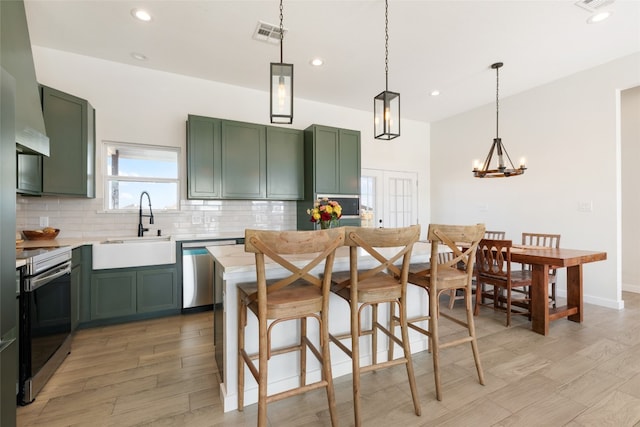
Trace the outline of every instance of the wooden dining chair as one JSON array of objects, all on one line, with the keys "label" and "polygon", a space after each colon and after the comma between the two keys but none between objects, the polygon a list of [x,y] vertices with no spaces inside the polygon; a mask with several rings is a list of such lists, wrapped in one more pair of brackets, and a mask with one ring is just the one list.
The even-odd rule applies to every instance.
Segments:
[{"label": "wooden dining chair", "polygon": [[[409,274],[408,282],[423,289],[428,293],[429,299],[428,313],[408,320],[408,327],[429,337],[429,344],[433,360],[435,388],[437,400],[442,400],[441,384],[439,367],[440,363],[439,357],[441,349],[466,343],[470,343],[480,384],[484,384],[484,377],[478,349],[472,307],[472,281],[475,259],[475,252],[478,244],[485,232],[485,226],[481,224],[467,226],[453,225],[430,224],[428,232],[428,239],[431,243],[430,269],[421,272]],[[438,302],[440,293],[459,289],[463,290],[465,302],[466,316],[466,322],[440,311]],[[439,331],[439,324],[441,317],[466,328],[468,336],[452,339],[446,342],[440,342]],[[453,257],[441,263],[440,249],[441,245],[446,245]],[[428,320],[428,331],[416,323]]]},{"label": "wooden dining chair", "polygon": [[[531,317],[529,293],[526,291],[532,282],[532,277],[529,271],[523,270],[512,270],[511,256],[512,240],[499,240],[483,239],[478,246],[476,254],[476,297],[474,314],[478,316],[481,305],[488,305],[484,301],[489,298],[492,302],[491,306],[496,310],[504,310],[506,314],[506,327],[511,326],[511,318],[514,313]],[[485,290],[484,285],[492,285],[492,290]],[[521,289],[521,293],[514,293],[513,289]],[[523,295],[519,299],[517,295]]]},{"label": "wooden dining chair", "polygon": [[[267,404],[279,400],[311,390],[325,387],[332,426],[337,426],[337,420],[331,368],[328,328],[328,307],[331,275],[336,248],[344,243],[344,228],[313,231],[283,231],[245,230],[245,251],[255,253],[257,282],[238,285],[238,410],[242,411],[244,406],[244,385],[245,363],[258,384],[258,427],[267,425]],[[268,363],[271,357],[290,352],[299,352],[300,368],[300,387],[268,395]],[[271,348],[271,330],[280,323],[298,319],[300,323],[300,338],[295,344],[276,349]],[[247,309],[251,310],[258,319],[258,354],[249,354],[245,349],[245,329],[247,325]],[[310,384],[306,383],[306,361],[308,348],[322,364],[321,380]],[[319,334],[320,352],[307,335],[307,318],[315,318],[319,323]],[[266,257],[285,269],[286,276],[267,280]],[[310,254],[310,261],[300,266],[288,260],[287,255]],[[317,275],[313,270],[323,270]],[[258,366],[253,362],[258,358]]]},{"label": "wooden dining chair", "polygon": [[[401,228],[379,228],[345,227],[345,245],[349,246],[350,258],[350,270],[348,275],[334,275],[331,291],[348,303],[350,310],[350,331],[342,334],[330,334],[330,339],[352,359],[354,414],[356,427],[361,425],[361,398],[360,377],[362,373],[402,364],[406,366],[410,390],[412,395],[415,414],[420,415],[421,411],[414,374],[406,320],[406,298],[407,280],[412,249],[420,234],[420,225]],[[403,348],[403,356],[395,359],[389,357],[387,361],[377,362],[378,331],[388,336],[390,349],[395,342]],[[378,308],[379,304],[389,304],[390,312],[397,305],[399,315],[398,320],[401,330],[401,338],[395,336],[393,327],[385,326],[378,321]],[[371,365],[361,366],[360,341],[361,336],[371,336]],[[368,328],[362,325],[363,312],[367,306],[371,308],[371,324]],[[361,265],[359,254],[362,251],[372,258],[371,264]],[[341,341],[348,339],[351,343],[351,349]]]},{"label": "wooden dining chair", "polygon": [[[502,231],[485,231],[484,237],[485,239],[500,240],[504,240],[506,235],[506,232]],[[478,294],[483,295],[481,294],[487,295],[485,291],[484,284],[480,284],[481,288],[482,288],[480,293],[476,292],[474,293]],[[477,286],[475,283],[475,273],[474,275],[473,282],[475,286],[473,287]]]},{"label": "wooden dining chair", "polygon": [[[552,248],[559,248],[561,234],[526,233],[522,232],[522,244],[529,246],[536,246]],[[556,292],[557,268],[550,268],[549,273],[548,282],[551,288],[550,298],[550,302],[553,308],[556,308]],[[527,264],[522,264],[522,270],[531,271],[531,265]]]},{"label": "wooden dining chair", "polygon": [[484,237],[485,239],[504,240],[506,235],[506,232],[502,231],[487,231],[489,230],[485,231]]}]

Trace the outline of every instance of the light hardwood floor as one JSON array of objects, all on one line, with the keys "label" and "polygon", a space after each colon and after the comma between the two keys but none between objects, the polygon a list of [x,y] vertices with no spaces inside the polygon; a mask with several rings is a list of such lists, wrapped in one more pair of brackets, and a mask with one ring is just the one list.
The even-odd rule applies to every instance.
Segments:
[{"label": "light hardwood floor", "polygon": [[[437,402],[435,396],[430,353],[422,352],[415,355],[414,362],[422,407],[422,417],[414,416],[405,370],[401,366],[362,376],[364,426],[640,426],[640,294],[624,293],[626,309],[619,311],[585,304],[585,323],[577,324],[563,319],[552,323],[550,335],[546,337],[531,332],[526,318],[516,317],[511,328],[503,327],[504,315],[485,309],[475,318],[487,385],[478,385],[470,349],[459,347],[442,350],[443,401]],[[247,406],[243,413],[235,411],[223,414],[219,397],[219,382],[213,354],[212,313],[208,312],[79,331],[74,338],[72,352],[32,404],[18,409],[18,426],[235,426],[256,426],[256,405]],[[319,390],[269,405],[268,414],[271,426],[325,426],[330,425],[324,392]],[[340,423],[345,426],[353,424],[351,378],[348,374],[335,381]],[[458,301],[453,311],[463,315],[462,301]]]}]

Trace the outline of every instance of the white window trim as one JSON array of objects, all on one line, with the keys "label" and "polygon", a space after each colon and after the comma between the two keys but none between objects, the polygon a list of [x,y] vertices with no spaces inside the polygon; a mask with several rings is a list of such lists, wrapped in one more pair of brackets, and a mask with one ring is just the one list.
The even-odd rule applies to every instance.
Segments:
[{"label": "white window trim", "polygon": [[101,173],[103,181],[103,209],[102,213],[117,214],[129,214],[138,212],[138,208],[130,209],[109,209],[109,202],[110,198],[109,189],[109,181],[112,177],[109,173],[107,166],[108,156],[108,146],[114,146],[136,148],[147,148],[152,150],[169,151],[174,151],[177,156],[177,179],[163,178],[133,177],[118,177],[123,181],[151,182],[160,183],[171,183],[175,182],[177,186],[176,205],[176,209],[157,209],[158,212],[163,212],[172,213],[180,211],[180,206],[182,187],[181,177],[182,175],[181,148],[173,146],[165,146],[137,143],[108,140],[102,140],[102,150]]}]

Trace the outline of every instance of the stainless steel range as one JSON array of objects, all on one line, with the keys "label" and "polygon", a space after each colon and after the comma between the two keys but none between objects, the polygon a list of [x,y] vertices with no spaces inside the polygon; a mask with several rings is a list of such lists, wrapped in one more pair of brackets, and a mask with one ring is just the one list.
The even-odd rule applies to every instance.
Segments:
[{"label": "stainless steel range", "polygon": [[70,351],[71,337],[71,303],[70,298],[71,246],[62,246],[25,249],[17,253],[17,259],[25,259],[26,265],[21,269],[20,292],[20,317],[19,380],[18,401],[22,404],[31,403]]}]

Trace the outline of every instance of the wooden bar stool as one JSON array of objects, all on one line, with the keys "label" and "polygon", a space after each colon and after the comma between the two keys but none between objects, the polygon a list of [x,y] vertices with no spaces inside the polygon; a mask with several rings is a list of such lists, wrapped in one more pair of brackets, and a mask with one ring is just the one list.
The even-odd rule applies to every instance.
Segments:
[{"label": "wooden bar stool", "polygon": [[[361,426],[360,389],[360,377],[362,373],[402,364],[406,366],[409,383],[416,415],[420,415],[421,411],[415,381],[406,320],[406,292],[410,258],[414,243],[419,239],[420,225],[401,228],[377,228],[345,227],[345,244],[350,249],[350,270],[348,275],[339,273],[334,275],[331,291],[349,303],[351,324],[350,332],[338,335],[330,334],[330,339],[352,359],[353,389],[355,425]],[[392,328],[385,327],[378,322],[378,304],[389,304],[389,311],[397,305],[400,313],[398,323],[401,327],[401,338],[396,337]],[[404,357],[377,362],[377,352],[378,332],[384,333],[389,339],[389,346],[392,347],[394,342],[401,346],[404,352]],[[370,334],[372,345],[371,352],[372,364],[364,367],[360,367],[360,337]],[[372,321],[370,329],[363,329],[361,319],[364,307],[371,307]],[[359,251],[363,251],[374,259],[372,263],[359,269],[360,263]],[[351,339],[351,350],[340,341]],[[393,264],[402,263],[401,267]]]},{"label": "wooden bar stool", "polygon": [[[311,390],[325,387],[332,426],[337,426],[337,419],[331,369],[328,328],[328,306],[331,275],[336,248],[344,243],[344,228],[314,231],[279,231],[245,230],[245,252],[255,252],[257,283],[238,284],[238,410],[242,412],[244,405],[244,385],[245,363],[258,384],[258,427],[267,425],[267,404],[279,400]],[[300,387],[269,395],[267,394],[268,376],[268,361],[274,356],[292,352],[300,352]],[[276,349],[271,349],[271,336],[273,327],[280,323],[299,319],[301,334],[298,344]],[[245,330],[247,323],[247,308],[257,316],[259,335],[258,353],[250,355],[245,351]],[[322,364],[322,373],[320,381],[306,385],[306,366],[307,348]],[[287,270],[287,277],[266,280],[265,256]],[[307,336],[307,318],[315,318],[319,323],[320,352]],[[310,261],[301,267],[288,260],[287,255],[311,254]],[[312,274],[312,270],[325,262],[322,274]],[[258,358],[258,368],[253,362]]]},{"label": "wooden bar stool", "polygon": [[[439,357],[440,349],[446,348],[470,342],[480,384],[484,384],[484,377],[478,350],[471,302],[472,298],[472,282],[476,249],[485,232],[485,226],[481,224],[470,226],[446,225],[430,224],[428,232],[428,239],[431,243],[431,256],[430,269],[419,272],[409,274],[408,282],[422,288],[428,293],[429,299],[428,315],[415,317],[408,320],[408,327],[428,336],[433,360],[436,395],[437,400],[442,400],[441,384],[439,368]],[[442,292],[449,292],[460,288],[464,293],[466,316],[466,322],[439,310],[439,297]],[[442,317],[468,329],[468,336],[441,343],[439,336],[439,322]],[[439,245],[446,245],[453,256],[443,262]],[[428,319],[428,330],[414,324]],[[398,318],[392,319],[397,322]]]}]

